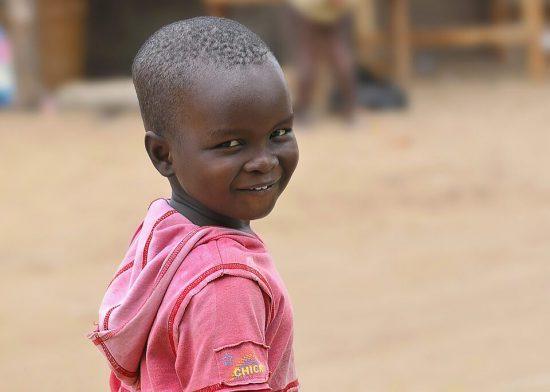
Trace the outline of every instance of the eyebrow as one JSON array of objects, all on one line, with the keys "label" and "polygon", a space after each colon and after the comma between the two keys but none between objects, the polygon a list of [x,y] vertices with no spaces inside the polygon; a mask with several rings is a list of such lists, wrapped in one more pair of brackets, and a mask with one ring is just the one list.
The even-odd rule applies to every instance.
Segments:
[{"label": "eyebrow", "polygon": [[290,116],[274,125],[272,128],[273,129],[277,128],[279,126],[288,122],[292,121],[294,117],[294,114],[291,114]]},{"label": "eyebrow", "polygon": [[[236,134],[236,133],[241,132],[246,130],[242,129],[232,129],[228,128],[230,129],[214,129],[209,131],[208,134],[211,138]],[[284,124],[293,120],[295,114],[291,114],[290,116],[281,121],[280,121],[270,128],[273,129],[271,130],[275,129],[283,124]]]}]

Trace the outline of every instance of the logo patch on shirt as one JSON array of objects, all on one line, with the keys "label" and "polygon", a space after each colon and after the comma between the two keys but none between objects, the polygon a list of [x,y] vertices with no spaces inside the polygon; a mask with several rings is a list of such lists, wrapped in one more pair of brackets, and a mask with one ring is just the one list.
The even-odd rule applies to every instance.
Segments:
[{"label": "logo patch on shirt", "polygon": [[235,381],[239,379],[245,379],[254,377],[266,372],[266,366],[260,362],[253,353],[246,354],[238,360],[236,365],[233,368],[231,372],[231,377],[228,381]]},{"label": "logo patch on shirt", "polygon": [[266,383],[269,377],[268,356],[268,346],[264,344],[249,341],[241,341],[234,344],[227,345],[214,349],[219,375],[219,381],[226,385],[230,386]]}]

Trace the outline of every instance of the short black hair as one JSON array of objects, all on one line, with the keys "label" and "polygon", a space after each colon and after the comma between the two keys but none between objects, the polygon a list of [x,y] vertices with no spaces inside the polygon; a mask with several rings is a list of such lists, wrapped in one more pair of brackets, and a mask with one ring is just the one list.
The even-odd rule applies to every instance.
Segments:
[{"label": "short black hair", "polygon": [[139,50],[132,65],[132,74],[145,129],[161,135],[172,132],[178,111],[185,104],[182,99],[185,91],[193,82],[194,75],[201,66],[208,65],[219,66],[221,70],[240,66],[265,63],[272,53],[260,37],[236,21],[214,17],[197,17],[176,22],[163,27],[152,35]]}]

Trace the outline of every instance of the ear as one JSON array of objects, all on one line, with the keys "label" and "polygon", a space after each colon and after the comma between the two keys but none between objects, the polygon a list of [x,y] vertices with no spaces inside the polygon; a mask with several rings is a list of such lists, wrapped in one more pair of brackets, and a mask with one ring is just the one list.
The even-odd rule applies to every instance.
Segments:
[{"label": "ear", "polygon": [[170,145],[165,138],[151,131],[147,131],[145,135],[145,148],[153,164],[160,174],[167,178],[174,175],[172,164],[172,158],[170,149]]}]

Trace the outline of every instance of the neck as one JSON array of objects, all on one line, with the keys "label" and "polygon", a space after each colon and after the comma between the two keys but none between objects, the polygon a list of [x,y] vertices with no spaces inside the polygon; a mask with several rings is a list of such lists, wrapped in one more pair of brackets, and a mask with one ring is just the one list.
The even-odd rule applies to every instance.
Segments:
[{"label": "neck", "polygon": [[182,189],[179,189],[172,187],[172,198],[168,201],[169,205],[188,219],[194,224],[200,226],[220,226],[230,228],[249,233],[253,233],[250,227],[250,222],[248,221],[231,218],[212,211],[197,201],[189,195]]}]

